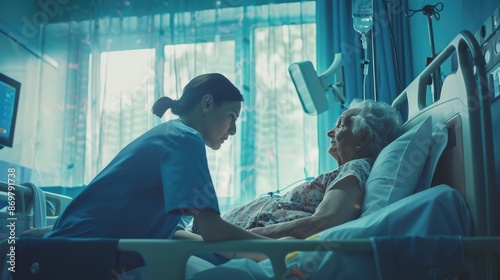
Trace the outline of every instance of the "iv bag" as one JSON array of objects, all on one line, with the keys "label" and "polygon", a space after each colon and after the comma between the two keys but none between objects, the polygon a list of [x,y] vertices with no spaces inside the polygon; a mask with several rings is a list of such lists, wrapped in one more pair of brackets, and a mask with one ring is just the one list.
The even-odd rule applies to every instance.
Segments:
[{"label": "iv bag", "polygon": [[352,8],[353,26],[355,30],[361,34],[365,34],[372,29],[373,25],[373,0],[353,0],[352,4]]}]

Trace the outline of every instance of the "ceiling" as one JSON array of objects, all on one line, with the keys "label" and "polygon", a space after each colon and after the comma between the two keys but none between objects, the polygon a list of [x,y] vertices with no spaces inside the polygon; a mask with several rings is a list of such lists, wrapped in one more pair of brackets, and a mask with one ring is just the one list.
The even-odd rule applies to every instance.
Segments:
[{"label": "ceiling", "polygon": [[[301,0],[70,0],[65,1],[61,0],[57,0],[58,5],[54,10],[57,8],[57,13],[52,12],[49,22],[62,22],[86,20],[105,16],[118,17],[137,16],[155,14],[183,12],[220,8],[262,5],[266,5],[272,3],[300,2]],[[302,0],[303,1],[315,1],[313,0]],[[39,7],[41,11],[44,8]]]}]

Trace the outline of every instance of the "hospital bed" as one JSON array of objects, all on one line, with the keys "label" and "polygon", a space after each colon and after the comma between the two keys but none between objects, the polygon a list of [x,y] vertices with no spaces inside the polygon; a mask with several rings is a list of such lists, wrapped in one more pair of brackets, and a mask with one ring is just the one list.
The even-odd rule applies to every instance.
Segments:
[{"label": "hospital bed", "polygon": [[[405,268],[408,273],[419,273],[411,267],[437,255],[446,266],[436,266],[423,272],[425,277],[419,279],[445,279],[448,267],[460,279],[498,279],[500,275],[498,270],[500,251],[500,221],[497,208],[499,192],[495,178],[491,108],[483,57],[478,44],[470,32],[462,31],[400,95],[392,105],[398,109],[406,107],[408,117],[403,127],[404,132],[409,131],[431,116],[433,125],[440,123],[446,126],[447,136],[446,146],[439,159],[432,178],[432,187],[410,195],[358,219],[325,231],[306,240],[261,240],[216,242],[210,243],[195,241],[122,239],[117,242],[117,250],[138,252],[144,260],[146,276],[151,279],[265,279],[390,279],[387,267],[402,266],[393,274],[400,275]],[[195,252],[263,252],[271,259],[257,263],[247,259],[236,259],[219,266],[214,266],[192,256]],[[450,61],[457,65],[445,79],[439,101],[428,101],[428,81],[435,69]],[[398,252],[398,246],[402,246],[405,252]],[[404,279],[417,279],[409,274]]]}]

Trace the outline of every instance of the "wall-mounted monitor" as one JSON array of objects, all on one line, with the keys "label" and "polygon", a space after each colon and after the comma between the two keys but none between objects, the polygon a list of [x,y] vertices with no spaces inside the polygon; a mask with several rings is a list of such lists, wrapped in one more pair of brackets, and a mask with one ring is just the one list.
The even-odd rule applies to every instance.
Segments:
[{"label": "wall-mounted monitor", "polygon": [[310,61],[304,61],[302,62],[292,63],[288,69],[296,90],[299,96],[304,112],[310,115],[315,115],[323,112],[327,110],[328,106],[324,88],[313,65]]},{"label": "wall-mounted monitor", "polygon": [[[311,115],[316,115],[328,110],[328,103],[325,92],[331,89],[337,102],[340,102],[342,106],[346,101],[343,91],[344,80],[342,62],[342,55],[337,52],[330,67],[323,73],[318,75],[311,61],[296,62],[291,64],[288,69],[290,75],[300,100],[305,113]],[[335,76],[335,83],[331,84],[327,81],[330,76]]]},{"label": "wall-mounted monitor", "polygon": [[0,149],[4,147],[12,147],[13,145],[15,127],[18,108],[21,85],[21,83],[1,73],[0,74]]}]

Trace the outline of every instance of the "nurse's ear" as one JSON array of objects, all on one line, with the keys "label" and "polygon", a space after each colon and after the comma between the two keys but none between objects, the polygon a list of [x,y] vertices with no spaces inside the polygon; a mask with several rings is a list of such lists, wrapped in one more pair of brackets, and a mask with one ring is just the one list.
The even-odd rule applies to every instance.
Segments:
[{"label": "nurse's ear", "polygon": [[204,114],[208,111],[212,110],[214,106],[213,97],[211,94],[206,94],[202,97],[201,102],[202,110]]}]

